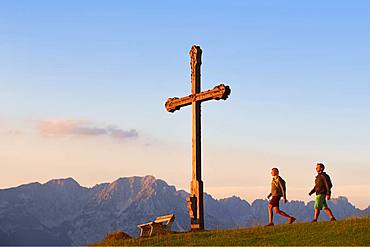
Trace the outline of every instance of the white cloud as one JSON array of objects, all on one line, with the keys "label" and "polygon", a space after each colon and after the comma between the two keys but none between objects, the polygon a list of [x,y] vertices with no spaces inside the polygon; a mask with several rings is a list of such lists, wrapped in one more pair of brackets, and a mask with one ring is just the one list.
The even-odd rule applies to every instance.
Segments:
[{"label": "white cloud", "polygon": [[138,131],[134,129],[129,130],[125,130],[117,127],[111,126],[98,126],[90,122],[81,120],[59,119],[54,119],[52,120],[44,120],[39,123],[38,128],[39,132],[44,136],[50,137],[71,136],[108,136],[112,138],[121,139],[135,139],[139,137]]}]

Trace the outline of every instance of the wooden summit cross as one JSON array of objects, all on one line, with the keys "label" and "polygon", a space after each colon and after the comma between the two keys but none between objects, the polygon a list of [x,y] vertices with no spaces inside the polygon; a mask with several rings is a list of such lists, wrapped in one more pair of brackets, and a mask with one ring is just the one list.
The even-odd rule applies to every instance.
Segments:
[{"label": "wooden summit cross", "polygon": [[191,221],[191,230],[195,231],[200,230],[204,230],[204,219],[203,196],[203,183],[201,179],[201,102],[202,102],[214,99],[214,100],[227,99],[231,92],[230,87],[223,84],[218,85],[211,90],[201,92],[201,57],[202,51],[199,46],[193,45],[190,51],[190,55],[192,94],[181,98],[169,98],[165,104],[167,111],[172,112],[179,110],[182,106],[192,105],[192,180],[190,184],[190,197],[187,199],[189,214]]}]

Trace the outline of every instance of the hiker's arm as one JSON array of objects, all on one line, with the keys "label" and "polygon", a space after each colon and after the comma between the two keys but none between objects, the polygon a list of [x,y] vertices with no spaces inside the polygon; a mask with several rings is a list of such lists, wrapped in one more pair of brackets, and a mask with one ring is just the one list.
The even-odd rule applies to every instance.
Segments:
[{"label": "hiker's arm", "polygon": [[314,192],[315,194],[315,187],[313,187],[313,189],[309,192],[309,196],[311,196]]},{"label": "hiker's arm", "polygon": [[279,182],[279,186],[282,192],[283,196],[284,203],[286,203],[287,199],[286,198],[286,192],[280,181]]},{"label": "hiker's arm", "polygon": [[326,189],[326,194],[327,200],[330,200],[330,197],[331,193],[329,185],[328,185],[326,177],[322,177],[324,178],[322,179],[325,187]]}]

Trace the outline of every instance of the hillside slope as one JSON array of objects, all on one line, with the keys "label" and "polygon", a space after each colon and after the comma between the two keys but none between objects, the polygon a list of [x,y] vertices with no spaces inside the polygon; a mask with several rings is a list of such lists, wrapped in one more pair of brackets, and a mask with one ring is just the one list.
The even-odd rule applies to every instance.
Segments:
[{"label": "hillside slope", "polygon": [[192,246],[197,245],[206,246],[235,245],[272,246],[282,245],[286,246],[290,245],[319,246],[325,245],[346,246],[370,246],[370,217],[355,218],[333,222],[321,222],[313,224],[309,223],[302,223],[290,225],[280,225],[272,227],[258,227],[233,230],[208,231],[196,233],[177,233],[149,238],[109,241],[103,241],[96,244],[97,246],[106,245],[135,245],[184,246]]}]

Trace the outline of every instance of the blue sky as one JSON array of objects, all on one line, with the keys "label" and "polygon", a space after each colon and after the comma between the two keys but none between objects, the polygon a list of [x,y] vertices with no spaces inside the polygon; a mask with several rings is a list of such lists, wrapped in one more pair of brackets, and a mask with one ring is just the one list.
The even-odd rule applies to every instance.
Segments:
[{"label": "blue sky", "polygon": [[[243,197],[259,197],[253,186],[268,186],[269,169],[276,165],[283,168],[292,185],[303,190],[296,193],[299,199],[309,199],[299,196],[311,182],[314,175],[313,164],[318,161],[326,162],[343,194],[357,187],[359,195],[352,200],[361,205],[369,204],[368,199],[361,198],[360,194],[370,188],[369,175],[370,103],[370,1],[201,1],[197,3],[174,1],[18,1],[2,0],[0,4],[0,122],[3,152],[0,162],[7,165],[7,172],[0,187],[6,187],[37,180],[44,181],[52,177],[73,176],[86,185],[112,180],[120,176],[153,174],[187,190],[190,177],[190,108],[171,114],[164,111],[164,101],[170,97],[190,94],[189,48],[195,43],[203,48],[202,89],[208,89],[223,82],[232,88],[231,98],[224,102],[208,102],[203,105],[204,180],[210,191],[220,197],[235,193]],[[109,126],[113,126],[124,134],[133,128],[138,134],[138,138],[128,138],[118,144],[97,136],[86,140],[86,134],[77,131],[86,128],[109,130]],[[62,132],[63,138],[46,137],[39,125],[50,127],[55,119],[71,132]],[[26,163],[36,172],[19,176],[17,171],[25,167]],[[179,174],[174,175],[166,171],[176,163]],[[112,172],[106,171],[105,157],[109,159]],[[88,176],[81,171],[90,167],[94,168]],[[106,153],[98,157],[89,156],[91,152]],[[32,152],[27,149],[30,143],[39,151]],[[92,145],[90,149],[75,151],[85,145]],[[72,158],[65,160],[65,153],[73,152]],[[60,163],[60,169],[52,169],[55,163]],[[56,172],[46,172],[44,167],[49,167]],[[350,180],[346,179],[346,174],[352,174]],[[69,160],[74,166],[66,165]]]}]

